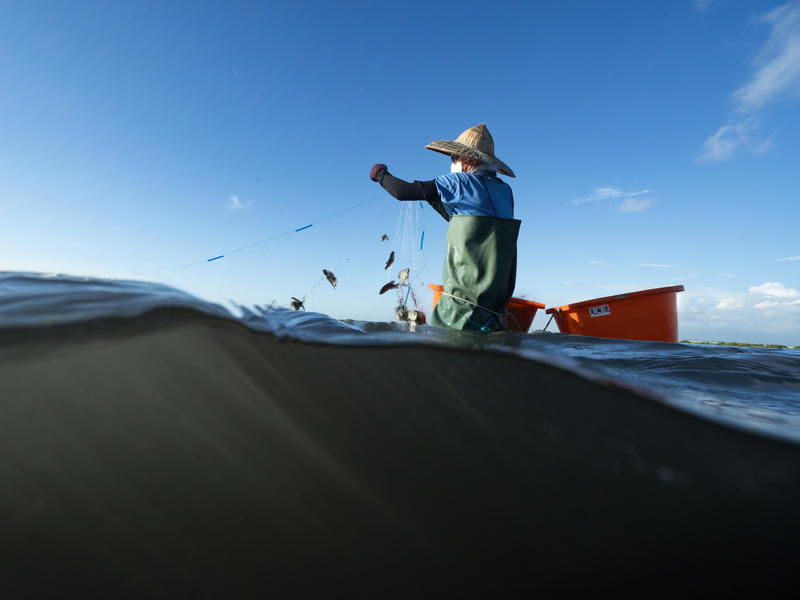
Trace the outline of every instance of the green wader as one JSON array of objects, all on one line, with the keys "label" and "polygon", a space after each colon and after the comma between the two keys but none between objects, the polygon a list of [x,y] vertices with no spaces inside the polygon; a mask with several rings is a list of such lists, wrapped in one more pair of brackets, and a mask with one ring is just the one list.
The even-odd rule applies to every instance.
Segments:
[{"label": "green wader", "polygon": [[469,330],[483,330],[496,331],[506,329],[503,320],[496,313],[503,314],[515,288],[517,253],[516,245],[521,221],[513,219],[496,219],[492,217],[457,215],[450,218],[446,239],[447,247],[443,271],[444,293],[432,313],[431,324],[440,327]]}]

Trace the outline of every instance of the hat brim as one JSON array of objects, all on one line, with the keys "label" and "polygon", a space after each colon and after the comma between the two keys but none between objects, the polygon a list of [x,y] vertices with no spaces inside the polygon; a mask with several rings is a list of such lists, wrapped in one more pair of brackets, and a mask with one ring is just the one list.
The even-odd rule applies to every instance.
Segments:
[{"label": "hat brim", "polygon": [[493,166],[495,167],[498,173],[511,177],[515,177],[513,170],[495,156],[489,155],[474,148],[456,141],[436,140],[425,146],[425,148],[450,156],[456,155],[460,156]]}]

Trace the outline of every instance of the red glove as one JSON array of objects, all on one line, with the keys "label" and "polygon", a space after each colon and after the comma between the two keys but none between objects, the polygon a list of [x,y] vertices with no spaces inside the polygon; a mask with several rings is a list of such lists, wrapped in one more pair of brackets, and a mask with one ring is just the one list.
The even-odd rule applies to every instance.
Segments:
[{"label": "red glove", "polygon": [[387,170],[386,165],[382,164],[375,164],[372,168],[370,172],[370,179],[375,182],[378,182],[378,175],[381,169]]}]

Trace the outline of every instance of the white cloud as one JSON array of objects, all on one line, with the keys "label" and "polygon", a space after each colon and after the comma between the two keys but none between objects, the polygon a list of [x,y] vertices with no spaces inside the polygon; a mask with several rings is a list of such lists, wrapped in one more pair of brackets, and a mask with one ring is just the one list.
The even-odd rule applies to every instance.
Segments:
[{"label": "white cloud", "polygon": [[775,259],[776,262],[785,261],[789,261],[800,260],[800,255],[797,256],[789,257]]},{"label": "white cloud", "polygon": [[734,157],[738,150],[742,148],[749,148],[753,151],[757,148],[763,149],[764,145],[770,142],[755,141],[755,136],[757,132],[759,121],[758,117],[753,116],[737,123],[730,121],[725,125],[721,126],[716,133],[711,136],[704,142],[703,149],[697,159],[702,162],[709,161],[725,160]]},{"label": "white cloud", "polygon": [[756,57],[757,70],[748,82],[733,93],[733,98],[736,102],[740,111],[758,111],[766,104],[784,94],[800,87],[800,2],[794,0],[769,12],[760,19],[771,26],[770,36]]},{"label": "white cloud", "polygon": [[606,199],[619,197],[624,193],[620,190],[606,187],[596,187],[592,189],[592,194],[585,198],[577,200],[571,202],[571,204],[582,204],[588,202],[593,202]]},{"label": "white cloud", "polygon": [[773,132],[769,137],[762,142],[754,145],[750,149],[753,154],[757,156],[763,154],[767,152],[773,147],[774,143],[774,138],[777,132]]},{"label": "white cloud", "polygon": [[253,206],[253,202],[250,200],[248,200],[244,203],[242,203],[237,195],[232,194],[229,196],[229,200],[226,206],[226,210],[242,210],[248,207]]},{"label": "white cloud", "polygon": [[606,187],[594,187],[591,194],[584,198],[572,201],[571,204],[577,205],[589,202],[594,202],[613,199],[623,199],[622,203],[617,209],[622,212],[631,212],[644,210],[649,207],[653,202],[649,199],[641,199],[637,200],[633,197],[649,194],[650,190],[644,190],[632,192],[627,192],[618,188]]},{"label": "white cloud", "polygon": [[673,265],[663,264],[640,263],[637,263],[637,266],[649,268],[665,268],[676,269],[679,268]]},{"label": "white cloud", "polygon": [[764,301],[754,305],[753,308],[761,310],[769,309],[778,307],[782,306],[782,303],[774,301]]},{"label": "white cloud", "polygon": [[762,294],[770,296],[786,298],[791,298],[800,297],[800,292],[792,288],[786,288],[782,283],[776,282],[768,282],[758,286],[752,286],[748,289],[751,293]]},{"label": "white cloud", "polygon": [[652,204],[652,200],[648,198],[639,199],[628,197],[623,202],[618,209],[621,212],[639,212],[649,208]]},{"label": "white cloud", "polygon": [[720,300],[719,302],[714,308],[718,310],[733,310],[740,309],[744,306],[744,302],[742,299],[735,297],[731,297]]},{"label": "white cloud", "polygon": [[622,193],[619,189],[596,187],[593,190],[593,195],[587,200],[595,200],[602,199],[619,197]]}]

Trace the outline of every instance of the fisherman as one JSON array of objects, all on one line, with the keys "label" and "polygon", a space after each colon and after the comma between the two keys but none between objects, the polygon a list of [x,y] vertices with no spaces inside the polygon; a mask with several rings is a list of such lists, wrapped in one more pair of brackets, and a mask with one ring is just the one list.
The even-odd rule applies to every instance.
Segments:
[{"label": "fisherman", "polygon": [[385,164],[376,164],[371,169],[370,178],[378,183],[395,198],[402,201],[425,200],[449,222],[446,238],[446,255],[443,269],[444,291],[432,314],[431,324],[435,326],[472,330],[494,331],[506,329],[505,320],[506,307],[514,291],[516,274],[517,244],[520,222],[514,219],[514,202],[511,187],[496,175],[515,177],[513,171],[494,155],[494,142],[486,126],[482,124],[464,131],[455,141],[436,140],[425,147],[451,157],[451,172],[433,180],[407,182],[391,175]]}]

